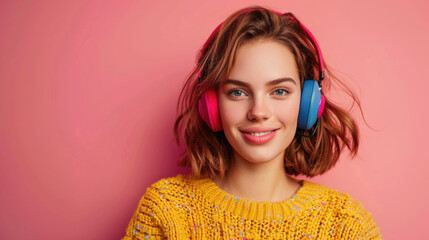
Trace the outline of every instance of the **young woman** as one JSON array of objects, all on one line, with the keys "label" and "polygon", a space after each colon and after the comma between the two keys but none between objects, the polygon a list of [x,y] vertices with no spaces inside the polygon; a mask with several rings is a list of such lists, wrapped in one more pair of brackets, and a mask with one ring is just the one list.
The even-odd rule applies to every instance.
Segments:
[{"label": "young woman", "polygon": [[[360,202],[346,194],[312,182],[291,177],[301,174],[311,177],[324,173],[335,165],[344,147],[356,156],[359,144],[358,127],[350,115],[323,95],[325,87],[331,81],[337,81],[325,67],[318,44],[308,29],[291,13],[284,14],[257,6],[239,10],[229,17],[215,29],[203,47],[197,61],[197,66],[185,84],[179,99],[178,107],[180,112],[175,125],[175,135],[178,142],[183,139],[186,145],[186,150],[179,164],[191,167],[193,173],[160,180],[147,189],[130,222],[123,239],[381,239],[381,234],[370,213],[366,211]],[[357,98],[351,93],[352,98],[359,104]]]}]

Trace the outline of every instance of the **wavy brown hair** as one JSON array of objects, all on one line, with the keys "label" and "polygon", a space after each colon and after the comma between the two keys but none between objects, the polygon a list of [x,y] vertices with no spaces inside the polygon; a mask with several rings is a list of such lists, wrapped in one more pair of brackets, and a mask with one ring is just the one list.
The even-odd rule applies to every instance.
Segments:
[{"label": "wavy brown hair", "polygon": [[[178,115],[174,127],[174,132],[177,143],[180,144],[181,140],[185,142],[186,148],[178,163],[179,166],[190,166],[194,175],[211,177],[218,176],[222,177],[229,168],[232,154],[232,148],[222,131],[215,133],[204,123],[198,112],[198,100],[203,93],[209,89],[218,89],[227,78],[234,63],[236,53],[238,48],[247,42],[262,38],[276,41],[287,47],[294,55],[299,70],[301,89],[304,79],[314,79],[319,76],[320,67],[318,55],[311,38],[301,26],[298,19],[292,13],[280,14],[261,6],[252,6],[237,11],[227,18],[210,36],[198,54],[196,66],[186,81],[180,94],[177,106]],[[346,110],[335,104],[325,95],[325,108],[316,131],[312,137],[305,137],[297,134],[291,143],[285,150],[284,164],[286,173],[292,175],[302,174],[311,177],[322,174],[333,167],[338,160],[341,152],[347,147],[353,157],[357,154],[359,145],[359,131],[356,122]],[[327,66],[325,69],[325,79],[323,83],[322,94],[334,83],[341,87],[361,109],[359,100],[346,84],[334,76]]]}]

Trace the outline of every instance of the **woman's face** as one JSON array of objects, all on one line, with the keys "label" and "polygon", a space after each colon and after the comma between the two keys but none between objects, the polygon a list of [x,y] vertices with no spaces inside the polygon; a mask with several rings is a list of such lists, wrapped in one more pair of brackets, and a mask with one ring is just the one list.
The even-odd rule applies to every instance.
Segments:
[{"label": "woman's face", "polygon": [[234,152],[233,156],[235,160],[241,159],[254,163],[261,163],[273,160],[283,161],[284,152],[294,138],[296,132],[301,92],[298,69],[293,55],[289,49],[280,43],[273,40],[260,39],[251,41],[243,45],[237,50],[235,62],[225,84],[221,86],[217,92],[221,119],[225,135],[232,147]]}]

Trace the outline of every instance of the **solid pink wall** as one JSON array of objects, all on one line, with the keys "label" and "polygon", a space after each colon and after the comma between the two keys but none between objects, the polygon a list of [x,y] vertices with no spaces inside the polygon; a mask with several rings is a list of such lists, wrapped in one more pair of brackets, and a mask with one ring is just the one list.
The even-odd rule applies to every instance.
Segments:
[{"label": "solid pink wall", "polygon": [[172,134],[176,103],[180,87],[193,66],[197,52],[213,29],[233,11],[255,3],[281,11],[292,11],[317,37],[326,60],[356,91],[361,99],[367,122],[378,131],[371,130],[361,122],[362,143],[359,157],[351,160],[346,154],[330,173],[311,180],[348,193],[362,202],[372,214],[386,239],[424,239],[429,237],[426,224],[428,195],[427,191],[428,151],[426,124],[429,120],[427,91],[428,83],[429,30],[428,5],[425,1],[322,1],[244,1],[209,1],[72,1],[0,2],[0,185],[0,239],[121,239],[139,199],[149,185],[160,178],[175,175],[181,170],[174,166],[182,149],[176,146]]}]

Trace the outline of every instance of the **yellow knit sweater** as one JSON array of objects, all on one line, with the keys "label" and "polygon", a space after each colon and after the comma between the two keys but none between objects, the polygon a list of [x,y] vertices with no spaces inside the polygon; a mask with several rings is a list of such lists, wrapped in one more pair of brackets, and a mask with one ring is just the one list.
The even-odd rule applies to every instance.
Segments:
[{"label": "yellow knit sweater", "polygon": [[209,178],[197,178],[190,175],[179,175],[175,177],[162,179],[149,187],[141,199],[135,212],[126,229],[126,235],[122,240],[141,239],[233,239],[237,240],[266,239],[381,239],[380,231],[370,214],[359,201],[355,200],[348,195],[315,183],[300,179],[301,187],[291,198],[281,202],[259,202],[242,199],[231,195],[221,189]]}]

